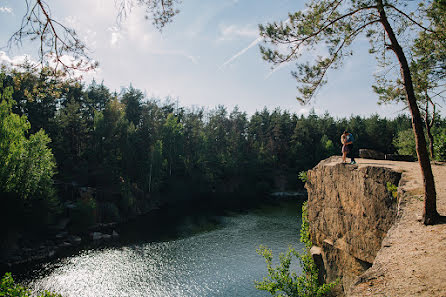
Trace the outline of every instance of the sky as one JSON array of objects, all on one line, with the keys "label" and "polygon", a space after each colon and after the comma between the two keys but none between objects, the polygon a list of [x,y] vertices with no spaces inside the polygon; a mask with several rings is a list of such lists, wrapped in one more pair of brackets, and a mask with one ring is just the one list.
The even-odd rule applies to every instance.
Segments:
[{"label": "sky", "polygon": [[[307,105],[303,106],[296,99],[297,94],[296,82],[290,73],[295,67],[294,62],[271,70],[272,65],[262,60],[259,48],[260,41],[257,25],[286,19],[289,12],[293,12],[304,8],[304,1],[290,0],[185,0],[178,6],[180,13],[160,32],[146,19],[142,8],[135,8],[127,18],[118,24],[115,0],[48,0],[53,16],[58,20],[74,28],[90,50],[90,56],[100,64],[94,73],[86,74],[84,79],[102,82],[113,91],[132,86],[145,92],[148,98],[171,98],[178,101],[180,106],[213,108],[223,104],[230,111],[236,106],[250,115],[266,107],[271,110],[278,108],[299,114],[306,114],[313,109],[318,115],[327,112],[336,117],[348,117],[352,115],[368,116],[374,114],[384,117],[394,117],[402,113],[403,105],[377,105],[378,98],[371,88],[374,81],[373,73],[378,71],[375,58],[368,53],[369,42],[361,37],[354,46],[355,54],[345,62],[342,69],[330,71],[327,76],[328,82]],[[25,10],[25,0],[0,0],[0,46],[5,46],[10,36],[18,29]],[[17,61],[28,55],[36,58],[38,43],[26,43],[9,51],[0,47],[0,61]]]}]

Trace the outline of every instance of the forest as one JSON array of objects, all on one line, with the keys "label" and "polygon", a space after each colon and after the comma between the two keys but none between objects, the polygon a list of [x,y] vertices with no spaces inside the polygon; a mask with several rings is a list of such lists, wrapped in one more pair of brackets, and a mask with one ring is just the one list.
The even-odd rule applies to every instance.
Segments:
[{"label": "forest", "polygon": [[[3,225],[7,222],[6,239],[16,232],[43,232],[63,217],[70,217],[69,230],[74,233],[82,233],[96,223],[120,222],[156,208],[198,209],[212,207],[226,209],[238,209],[257,203],[275,191],[296,190],[304,186],[298,179],[299,172],[310,169],[321,160],[332,155],[339,155],[341,149],[340,136],[344,130],[351,131],[355,137],[356,155],[359,148],[373,149],[385,153],[397,153],[416,156],[415,143],[409,116],[404,113],[392,119],[381,118],[378,114],[367,117],[334,118],[327,113],[318,116],[314,111],[307,115],[297,115],[281,109],[258,111],[249,116],[236,107],[230,112],[222,105],[211,110],[181,107],[172,99],[148,98],[142,91],[130,86],[117,92],[100,83],[93,81],[89,83],[54,75],[51,71],[38,71],[25,67],[21,69],[3,68],[0,75],[1,110],[0,143],[0,189],[3,207],[7,212],[2,215]],[[446,120],[437,115],[432,131],[434,138],[434,158],[441,161],[446,158]]]}]

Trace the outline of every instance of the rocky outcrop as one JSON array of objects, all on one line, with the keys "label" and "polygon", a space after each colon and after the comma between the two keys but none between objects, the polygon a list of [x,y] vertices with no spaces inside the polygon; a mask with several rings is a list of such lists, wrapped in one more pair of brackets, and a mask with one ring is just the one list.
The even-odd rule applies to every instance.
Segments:
[{"label": "rocky outcrop", "polygon": [[397,202],[388,188],[390,184],[398,185],[402,174],[387,168],[374,166],[342,164],[339,158],[335,157],[322,161],[314,168],[308,171],[308,179],[306,186],[308,193],[308,217],[310,224],[310,233],[312,241],[319,249],[315,249],[320,255],[319,270],[323,272],[320,278],[327,282],[340,279],[340,288],[337,294],[342,295],[346,292],[355,279],[372,265],[373,261],[381,247],[382,241],[397,216]]}]

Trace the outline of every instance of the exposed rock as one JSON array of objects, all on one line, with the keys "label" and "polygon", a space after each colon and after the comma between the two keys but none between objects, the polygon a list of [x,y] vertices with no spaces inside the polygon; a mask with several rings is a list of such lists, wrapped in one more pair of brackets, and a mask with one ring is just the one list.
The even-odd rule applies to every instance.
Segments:
[{"label": "exposed rock", "polygon": [[56,233],[56,237],[55,235],[56,239],[62,239],[68,236],[68,232],[64,231],[66,232],[61,232],[57,234]]},{"label": "exposed rock", "polygon": [[406,155],[390,154],[386,154],[385,157],[386,160],[399,161],[405,161],[410,162],[417,161],[415,160],[417,159],[410,155]]},{"label": "exposed rock", "polygon": [[107,234],[103,234],[102,237],[102,239],[107,240],[111,239],[113,237],[111,235]]},{"label": "exposed rock", "polygon": [[383,160],[385,159],[385,154],[381,152],[375,150],[369,149],[359,149],[359,154],[360,158],[370,159]]},{"label": "exposed rock", "polygon": [[324,267],[322,252],[322,248],[315,246],[314,246],[310,249],[310,253],[315,263],[319,268],[318,273],[318,283],[321,284],[325,283],[326,270],[325,272]]},{"label": "exposed rock", "polygon": [[65,248],[72,247],[72,244],[69,242],[64,241],[64,242],[59,245],[60,248]]},{"label": "exposed rock", "polygon": [[99,232],[94,232],[89,235],[91,235],[91,239],[94,241],[97,241],[102,239],[103,238],[103,234]]},{"label": "exposed rock", "polygon": [[371,266],[375,257],[380,248],[383,239],[396,218],[397,210],[397,202],[388,191],[386,186],[387,182],[398,185],[401,177],[401,173],[382,167],[347,165],[341,163],[337,157],[322,161],[314,168],[307,173],[308,179],[306,186],[308,193],[308,217],[310,224],[310,235],[314,244],[322,249],[323,267],[319,268],[327,273],[323,278],[328,282],[341,278],[341,290],[340,295],[349,288],[355,278]]},{"label": "exposed rock", "polygon": [[70,236],[69,240],[71,244],[72,243],[74,245],[79,245],[82,241],[81,237],[77,236]]}]

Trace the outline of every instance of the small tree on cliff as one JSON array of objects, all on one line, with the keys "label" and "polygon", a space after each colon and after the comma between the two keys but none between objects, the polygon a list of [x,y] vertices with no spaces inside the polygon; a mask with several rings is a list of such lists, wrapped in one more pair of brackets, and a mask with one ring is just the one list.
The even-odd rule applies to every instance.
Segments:
[{"label": "small tree on cliff", "polygon": [[279,64],[300,59],[304,49],[312,49],[322,44],[327,45],[328,51],[326,57],[318,57],[314,64],[303,62],[297,65],[298,70],[292,73],[299,84],[298,89],[302,96],[297,99],[304,103],[308,102],[325,82],[326,73],[331,68],[337,68],[342,65],[343,58],[352,54],[350,46],[355,39],[363,33],[371,40],[372,48],[371,52],[375,52],[379,49],[393,51],[398,61],[405,90],[405,94],[412,118],[412,125],[416,141],[416,148],[424,182],[425,196],[425,205],[423,213],[423,220],[425,224],[433,224],[438,221],[440,217],[436,208],[436,193],[434,179],[424,136],[422,120],[415,96],[411,73],[406,56],[398,39],[403,33],[409,23],[424,31],[435,31],[425,27],[414,19],[413,15],[403,12],[404,6],[399,0],[390,1],[382,0],[340,0],[322,1],[310,0],[305,10],[290,14],[286,22],[274,23],[264,26],[260,24],[260,31],[265,40],[277,47],[271,48],[260,47],[264,59],[275,64]]}]

